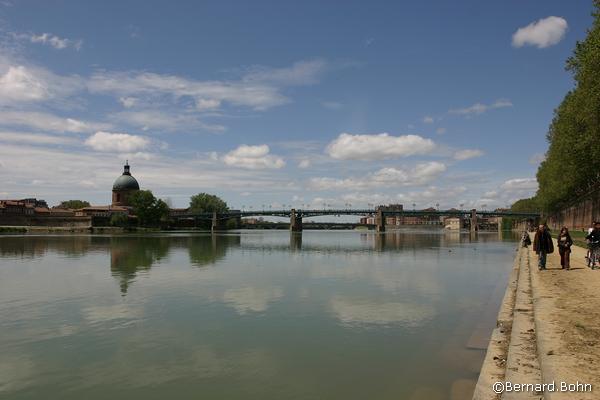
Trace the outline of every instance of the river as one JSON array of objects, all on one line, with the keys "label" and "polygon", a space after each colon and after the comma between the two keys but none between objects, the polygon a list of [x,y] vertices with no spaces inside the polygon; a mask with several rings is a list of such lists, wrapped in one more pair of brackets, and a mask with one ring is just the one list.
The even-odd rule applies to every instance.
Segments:
[{"label": "river", "polygon": [[0,236],[0,398],[13,399],[334,399],[451,399],[469,392],[476,380],[485,352],[482,348],[494,324],[496,313],[511,269],[517,238],[511,234],[481,233],[473,239],[467,233],[409,230],[382,234],[362,231],[306,231],[299,235],[281,231],[241,231],[215,235],[188,232],[135,235],[80,235]]}]

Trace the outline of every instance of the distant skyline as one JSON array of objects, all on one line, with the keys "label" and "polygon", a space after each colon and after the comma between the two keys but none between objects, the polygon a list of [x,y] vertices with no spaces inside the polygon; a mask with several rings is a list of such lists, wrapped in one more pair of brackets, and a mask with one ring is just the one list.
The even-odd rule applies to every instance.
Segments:
[{"label": "distant skyline", "polygon": [[574,82],[564,66],[577,41],[583,39],[591,22],[592,2],[524,1],[317,2],[259,1],[179,2],[133,1],[115,3],[6,1],[0,2],[0,198],[39,197],[53,204],[70,199],[83,199],[95,204],[109,204],[111,187],[127,158],[140,185],[177,207],[186,207],[192,194],[207,192],[221,196],[234,208],[309,204],[313,207],[401,203],[410,208],[443,207],[498,208],[536,193],[535,173],[547,148],[546,133],[555,109]]}]

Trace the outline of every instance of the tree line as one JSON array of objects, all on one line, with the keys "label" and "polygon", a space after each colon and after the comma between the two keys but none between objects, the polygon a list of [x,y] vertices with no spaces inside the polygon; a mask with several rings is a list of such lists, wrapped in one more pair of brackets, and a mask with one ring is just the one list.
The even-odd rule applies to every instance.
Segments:
[{"label": "tree line", "polygon": [[577,42],[572,55],[566,62],[566,68],[573,76],[575,85],[565,96],[560,105],[556,108],[547,135],[549,146],[545,159],[540,165],[537,172],[538,190],[534,197],[517,201],[513,205],[511,209],[521,211],[538,211],[553,212],[561,209],[580,198],[600,188],[600,9],[600,0],[594,0],[593,25],[588,31],[585,40]]},{"label": "tree line", "polygon": [[[134,223],[126,214],[113,214],[110,220],[110,225],[125,227],[135,225],[143,227],[158,227],[169,225],[171,221],[169,219],[170,209],[165,201],[154,196],[151,190],[140,190],[130,195],[129,202],[132,208],[133,214],[136,218]],[[190,197],[189,211],[193,213],[218,212],[224,212],[229,210],[227,203],[218,196],[206,193],[200,193]],[[89,202],[80,200],[68,200],[60,203],[59,208],[77,209],[91,206]]]}]

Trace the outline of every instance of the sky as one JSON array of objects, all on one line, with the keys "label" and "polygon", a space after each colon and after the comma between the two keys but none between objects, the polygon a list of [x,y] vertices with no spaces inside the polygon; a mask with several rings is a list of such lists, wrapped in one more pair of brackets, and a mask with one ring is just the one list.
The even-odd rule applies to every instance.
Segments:
[{"label": "sky", "polygon": [[138,1],[106,2],[1,0],[0,5],[0,198],[38,197],[54,204],[70,199],[83,199],[97,205],[110,204],[112,183],[121,173],[126,159],[142,189],[148,189],[174,207],[187,207],[191,195],[201,192],[218,194],[233,208],[282,208],[364,207],[397,202],[408,208],[498,208],[536,193],[535,173],[547,149],[546,133],[556,107],[574,83],[564,66],[578,40],[583,40],[591,21],[592,1],[445,1],[226,1],[180,2]]}]

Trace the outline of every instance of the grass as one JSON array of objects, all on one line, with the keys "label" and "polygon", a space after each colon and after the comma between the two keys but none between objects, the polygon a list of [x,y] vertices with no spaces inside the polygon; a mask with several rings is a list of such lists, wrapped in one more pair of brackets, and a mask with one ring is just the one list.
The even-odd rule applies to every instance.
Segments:
[{"label": "grass", "polygon": [[577,231],[574,230],[569,232],[574,243],[574,244],[584,248],[587,248],[587,243],[585,239],[585,236],[587,236],[587,232]]}]

